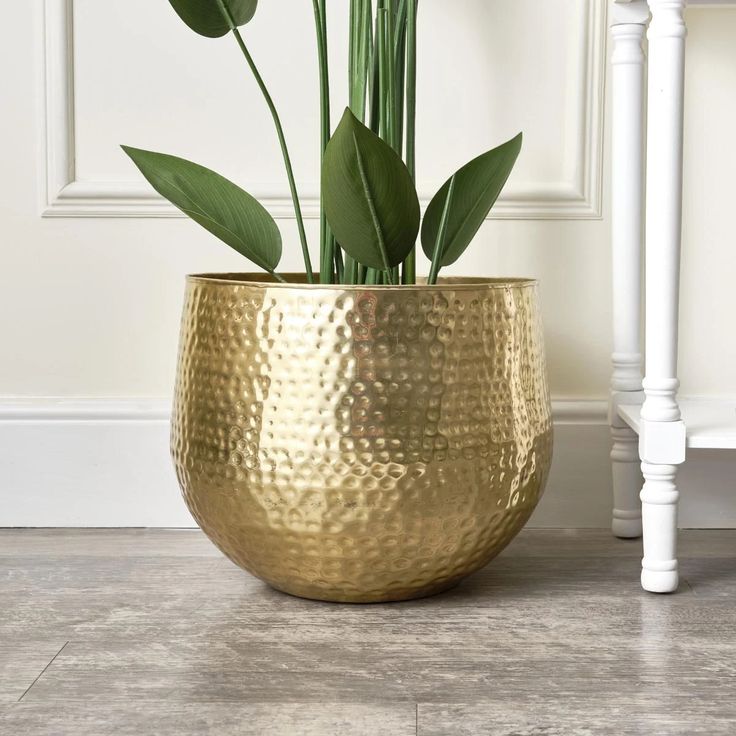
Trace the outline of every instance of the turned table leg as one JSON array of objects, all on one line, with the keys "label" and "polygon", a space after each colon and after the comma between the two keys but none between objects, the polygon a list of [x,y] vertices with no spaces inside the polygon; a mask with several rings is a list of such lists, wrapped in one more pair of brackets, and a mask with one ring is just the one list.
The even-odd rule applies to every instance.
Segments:
[{"label": "turned table leg", "polygon": [[643,400],[640,347],[641,291],[641,262],[643,250],[644,171],[644,95],[645,59],[642,44],[649,17],[649,10],[645,0],[635,0],[627,3],[614,2],[611,8],[612,70],[612,136],[613,140],[612,205],[613,344],[610,412],[613,497],[612,531],[617,537],[632,538],[642,536],[640,492],[642,481],[639,465],[638,436],[618,415],[618,404],[638,404]]},{"label": "turned table leg", "polygon": [[640,454],[645,481],[641,495],[643,507],[643,536],[642,587],[653,592],[670,592],[676,590],[678,583],[676,547],[678,493],[675,482],[677,466],[685,460],[685,429],[677,402],[677,346],[682,197],[684,62],[686,29],[684,19],[685,0],[648,0],[652,18],[648,30],[649,48],[646,208],[646,369],[643,383],[645,398],[641,413]]}]

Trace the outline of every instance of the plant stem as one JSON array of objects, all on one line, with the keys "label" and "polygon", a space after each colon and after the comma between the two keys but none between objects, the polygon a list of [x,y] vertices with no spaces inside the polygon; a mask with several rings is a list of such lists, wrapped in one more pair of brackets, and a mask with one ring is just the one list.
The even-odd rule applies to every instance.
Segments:
[{"label": "plant stem", "polygon": [[274,271],[268,270],[268,273],[273,276],[276,280],[282,283],[287,283],[286,279],[285,279],[279,274]]},{"label": "plant stem", "polygon": [[354,284],[360,283],[359,278],[359,264],[346,253],[344,261],[344,283],[353,285]]},{"label": "plant stem", "polygon": [[[370,101],[367,113],[372,130],[377,130],[378,120],[378,57],[373,47],[373,0],[350,0],[350,59],[348,69],[349,91],[349,103],[354,115],[363,123],[366,119],[366,96]],[[366,284],[367,273],[373,271],[352,259],[346,252],[345,257],[344,279],[347,284]],[[376,0],[377,9],[382,7],[384,0]],[[376,283],[375,277],[371,275],[372,283]]]},{"label": "plant stem", "polygon": [[372,0],[351,0],[350,13],[348,78],[349,82],[349,106],[354,115],[362,122],[365,118],[366,96],[368,82],[371,48]]},{"label": "plant stem", "polygon": [[[335,283],[342,283],[344,276],[344,265],[343,261],[342,252],[339,247],[334,247],[334,262],[336,279]],[[333,241],[334,244],[334,238]]]},{"label": "plant stem", "polygon": [[[405,155],[407,167],[414,181],[416,181],[415,160],[416,99],[416,78],[417,14],[418,0],[408,0],[407,9],[406,54],[406,124],[406,151]],[[402,283],[411,284],[416,283],[416,246],[414,246],[404,262],[402,272]]]},{"label": "plant stem", "polygon": [[404,106],[406,35],[407,0],[399,0],[399,5],[397,11],[393,42],[393,52],[395,99],[395,120],[398,151],[401,156],[403,148],[404,128]]},{"label": "plant stem", "polygon": [[418,0],[408,0],[407,9],[406,38],[406,164],[413,179],[415,179],[415,138],[416,116],[416,88],[417,66],[417,12]]},{"label": "plant stem", "polygon": [[385,77],[386,81],[384,94],[386,118],[386,140],[396,152],[400,153],[400,143],[398,139],[398,116],[400,112],[397,108],[397,94],[396,89],[397,85],[394,50],[394,29],[396,18],[394,7],[395,0],[387,0],[387,8],[385,12],[385,24],[381,60],[385,70]]},{"label": "plant stem", "polygon": [[394,27],[396,16],[394,9],[394,0],[384,0],[384,6],[378,11],[377,24],[376,46],[378,54],[378,70],[380,95],[379,112],[379,135],[385,141],[399,154],[401,146],[398,137],[398,123],[397,119],[400,112],[397,108],[396,78],[394,51]]},{"label": "plant stem", "polygon": [[368,90],[371,65],[373,18],[372,0],[362,0],[363,4],[359,33],[360,40],[359,47],[359,62],[360,86],[359,90],[360,100],[360,114],[359,118],[363,123],[365,120],[366,96]]},{"label": "plant stem", "polygon": [[[362,122],[365,118],[366,100],[371,50],[372,14],[372,0],[350,0],[349,57],[348,70],[349,90],[349,106],[354,115]],[[344,263],[343,278],[347,284],[360,283],[360,271],[357,263],[349,254],[344,253]]]},{"label": "plant stem", "polygon": [[436,284],[438,274],[440,269],[443,252],[443,248],[449,219],[449,214],[455,182],[455,175],[453,175],[450,181],[447,194],[444,205],[437,236],[432,256],[430,271],[427,282],[430,285]]},{"label": "plant stem", "polygon": [[250,53],[247,48],[238,29],[234,24],[222,0],[217,0],[230,24],[234,36],[263,95],[273,119],[284,161],[296,218],[308,283],[314,283],[313,274],[299,198],[294,178],[292,165],[281,122],[273,101],[259,72]]},{"label": "plant stem", "polygon": [[375,31],[372,31],[372,37],[370,41],[371,48],[370,71],[370,128],[374,133],[379,134],[380,120],[380,104],[381,94],[379,74],[379,65],[380,49],[378,41],[378,31],[380,12],[384,7],[385,0],[376,0]]},{"label": "plant stem", "polygon": [[387,107],[388,99],[387,91],[388,81],[388,74],[387,61],[385,53],[387,29],[387,15],[388,11],[384,8],[378,10],[376,21],[376,36],[375,47],[377,52],[378,66],[379,103],[378,110],[378,134],[384,141],[388,140],[389,133],[388,128],[388,111]]},{"label": "plant stem", "polygon": [[[329,73],[327,51],[327,32],[326,9],[323,0],[313,0],[319,63],[320,93],[320,117],[321,145],[320,168],[321,168],[325,150],[330,137]],[[335,242],[326,219],[324,208],[321,202],[320,207],[320,283],[333,283],[333,265],[335,261]]]},{"label": "plant stem", "polygon": [[360,9],[362,0],[350,0],[349,17],[349,27],[348,70],[349,98],[349,105],[354,114],[356,114],[353,104],[357,52],[356,45],[356,31]]}]

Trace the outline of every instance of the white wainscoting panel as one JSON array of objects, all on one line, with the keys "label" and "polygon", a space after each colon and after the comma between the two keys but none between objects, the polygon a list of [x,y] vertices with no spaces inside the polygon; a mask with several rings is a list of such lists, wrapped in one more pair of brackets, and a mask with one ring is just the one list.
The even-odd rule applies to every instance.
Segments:
[{"label": "white wainscoting panel", "polygon": [[[46,185],[41,209],[45,216],[88,217],[174,217],[182,214],[157,195],[135,171],[118,148],[121,142],[191,157],[236,179],[280,219],[294,217],[285,181],[274,180],[282,171],[269,118],[230,38],[211,40],[195,36],[177,19],[167,3],[134,0],[118,3],[96,0],[45,0],[45,97]],[[526,135],[524,153],[490,217],[520,219],[584,219],[601,217],[602,151],[605,57],[605,0],[526,0],[459,0],[453,3],[427,2],[421,8],[418,164],[420,198],[425,205],[446,177],[463,162],[523,129]],[[297,172],[313,172],[299,183],[306,217],[318,216],[317,108],[310,3],[271,0],[244,31],[281,108]],[[343,81],[346,4],[333,3],[330,23],[334,47],[331,67],[336,83]],[[339,100],[333,105],[333,125],[341,113]],[[478,43],[468,38],[468,28],[478,31]],[[285,43],[273,44],[277,28]],[[539,64],[520,63],[532,54]],[[463,86],[452,80],[462,72]],[[116,32],[99,34],[102,25]]]}]

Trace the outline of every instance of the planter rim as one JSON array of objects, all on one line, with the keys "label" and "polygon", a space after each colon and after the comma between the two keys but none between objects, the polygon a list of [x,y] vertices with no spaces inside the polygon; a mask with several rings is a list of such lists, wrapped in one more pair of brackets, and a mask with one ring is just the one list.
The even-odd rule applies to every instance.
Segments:
[{"label": "planter rim", "polygon": [[[437,284],[431,285],[424,283],[396,285],[362,285],[306,283],[305,273],[283,273],[279,275],[286,279],[286,283],[278,281],[268,274],[260,273],[208,273],[188,274],[186,278],[187,282],[223,285],[234,285],[258,288],[268,288],[310,290],[329,290],[352,291],[380,290],[423,291],[448,289],[455,290],[501,289],[510,288],[534,288],[539,283],[537,279],[521,277],[473,277],[453,276],[441,277]],[[418,277],[419,282],[425,277]]]}]

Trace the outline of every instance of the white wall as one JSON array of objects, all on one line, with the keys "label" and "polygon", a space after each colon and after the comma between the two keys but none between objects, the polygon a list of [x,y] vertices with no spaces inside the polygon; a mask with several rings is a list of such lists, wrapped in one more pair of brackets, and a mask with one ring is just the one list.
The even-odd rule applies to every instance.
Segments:
[{"label": "white wall", "polygon": [[[208,40],[192,34],[161,0],[32,0],[11,4],[0,27],[0,140],[4,141],[0,199],[0,524],[187,524],[167,459],[165,413],[172,386],[183,278],[187,272],[247,269],[239,256],[156,199],[118,148],[119,142],[166,151],[200,161],[243,183],[278,215],[286,246],[283,270],[301,268],[278,150],[268,115],[231,39]],[[461,162],[523,129],[525,149],[502,200],[454,272],[539,277],[541,285],[551,384],[559,424],[553,477],[535,524],[606,526],[610,504],[604,407],[609,372],[610,266],[604,0],[421,0],[418,187],[425,198]],[[736,343],[729,324],[736,307],[732,225],[736,150],[729,144],[736,121],[736,9],[690,9],[681,377],[686,394],[736,395]],[[311,3],[269,0],[244,32],[282,111],[302,192],[308,199],[308,235],[316,242],[317,120]],[[683,525],[736,525],[736,499],[729,498],[729,475],[736,471],[736,457],[720,455],[714,463],[698,457],[684,475]],[[344,80],[344,1],[333,0],[334,78]],[[345,101],[334,95],[334,114],[338,115]]]}]

